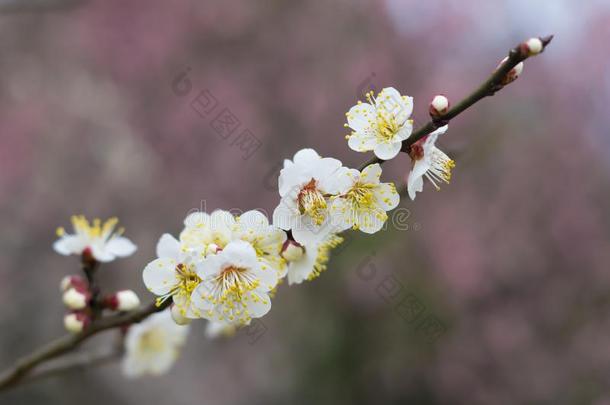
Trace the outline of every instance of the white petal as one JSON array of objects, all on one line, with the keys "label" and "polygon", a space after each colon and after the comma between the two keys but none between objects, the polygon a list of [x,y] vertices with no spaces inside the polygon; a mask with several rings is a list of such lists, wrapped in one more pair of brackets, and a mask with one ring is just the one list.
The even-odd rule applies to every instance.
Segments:
[{"label": "white petal", "polygon": [[392,210],[398,206],[400,199],[400,197],[396,190],[395,185],[388,183],[381,183],[377,188],[375,194],[379,207],[386,211]]},{"label": "white petal", "polygon": [[395,117],[399,125],[402,125],[411,115],[413,108],[413,99],[410,97],[403,98],[397,90],[391,87],[387,88],[384,88],[379,94],[376,99],[377,112],[382,114],[385,118]]},{"label": "white petal", "polygon": [[112,238],[107,242],[106,247],[107,250],[114,255],[120,257],[126,257],[131,255],[137,250],[137,246],[128,239],[120,236],[117,236]]},{"label": "white petal", "polygon": [[273,215],[273,225],[279,228],[286,230],[290,230],[298,221],[298,211],[292,200],[285,198],[283,198],[280,203],[275,209]]},{"label": "white petal", "polygon": [[248,301],[247,308],[249,315],[253,318],[259,318],[263,316],[268,313],[271,308],[271,301],[267,294],[259,294],[253,291],[249,294],[250,296]]},{"label": "white petal", "polygon": [[149,263],[143,270],[143,281],[147,288],[156,295],[165,295],[173,288],[177,281],[175,270],[178,263],[174,259],[166,258],[160,258]]},{"label": "white petal", "polygon": [[345,194],[361,176],[357,169],[351,169],[344,167],[342,167],[335,171],[333,175],[319,181],[319,188],[325,193],[332,194]]},{"label": "white petal", "polygon": [[[365,233],[372,234],[378,232],[384,225],[387,219],[384,211],[380,209],[376,209],[359,213],[358,220],[358,229]],[[380,219],[380,216],[386,219]]]},{"label": "white petal", "polygon": [[372,184],[378,184],[382,173],[381,164],[375,163],[364,168],[361,174],[361,178],[363,183]]},{"label": "white petal", "polygon": [[347,114],[347,119],[349,127],[358,132],[362,131],[367,128],[371,125],[371,121],[375,120],[376,111],[374,107],[368,103],[360,103],[350,108]]},{"label": "white petal", "polygon": [[344,230],[348,229],[352,227],[356,219],[351,204],[347,202],[346,198],[334,198],[331,203],[329,211],[332,223],[339,230]]},{"label": "white petal", "polygon": [[399,131],[395,134],[393,140],[398,141],[403,141],[410,137],[411,134],[413,129],[413,125],[412,121],[408,120],[403,124],[403,125]]},{"label": "white petal", "polygon": [[372,128],[362,132],[356,132],[349,136],[348,141],[348,146],[353,150],[359,152],[366,152],[374,149],[377,143],[377,140],[374,135]]},{"label": "white petal", "polygon": [[427,136],[423,146],[425,152],[429,149],[433,147],[434,147],[435,143],[440,135],[443,135],[448,129],[448,125],[444,125],[446,126],[441,127],[433,132],[431,133]]},{"label": "white petal", "polygon": [[402,144],[401,142],[396,142],[394,143],[382,143],[376,146],[374,152],[377,157],[384,160],[388,160],[394,158],[400,151]]},{"label": "white petal", "polygon": [[313,149],[309,148],[305,148],[298,151],[294,156],[293,160],[295,164],[300,165],[306,166],[314,163],[320,159],[320,155]]},{"label": "white petal", "polygon": [[269,226],[269,222],[265,214],[257,210],[252,210],[244,213],[239,217],[239,221],[240,225],[248,229],[263,229]]},{"label": "white petal", "polygon": [[187,227],[198,227],[205,226],[209,224],[209,216],[207,213],[201,212],[195,212],[190,214],[189,214],[184,221],[184,225]]},{"label": "white petal", "polygon": [[407,183],[407,187],[410,198],[414,200],[417,192],[421,192],[423,189],[423,179],[422,177],[430,167],[424,159],[419,159],[421,160],[416,161],[413,168],[410,172],[408,176]]},{"label": "white petal", "polygon": [[167,258],[178,259],[180,252],[180,242],[171,235],[167,233],[162,235],[158,242],[156,247],[156,251],[157,257],[162,258]]},{"label": "white petal", "polygon": [[102,245],[98,243],[95,243],[90,246],[92,255],[97,261],[102,262],[108,262],[113,261],[117,256],[109,250],[107,250],[105,245]]},{"label": "white petal", "polygon": [[86,241],[81,237],[77,235],[64,235],[53,244],[53,249],[58,253],[62,255],[81,254],[86,247]]}]

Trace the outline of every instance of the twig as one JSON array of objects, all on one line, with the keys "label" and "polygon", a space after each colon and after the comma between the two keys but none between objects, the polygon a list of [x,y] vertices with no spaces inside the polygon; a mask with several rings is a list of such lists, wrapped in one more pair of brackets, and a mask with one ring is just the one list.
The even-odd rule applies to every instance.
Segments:
[{"label": "twig", "polygon": [[96,334],[106,330],[136,323],[146,318],[153,313],[158,312],[168,307],[171,301],[167,300],[158,307],[153,303],[138,310],[127,313],[100,319],[94,322],[86,329],[80,333],[72,335],[67,335],[52,342],[46,345],[32,353],[20,359],[8,370],[3,373],[0,377],[0,390],[6,389],[15,385],[31,372],[37,365],[59,356],[79,346],[83,341]]},{"label": "twig", "polygon": [[[408,153],[412,145],[441,126],[445,125],[452,119],[482,99],[493,95],[503,87],[501,83],[508,72],[521,62],[529,58],[529,56],[523,48],[522,44],[520,44],[509,51],[508,59],[483,82],[478,88],[465,98],[456,104],[443,115],[430,121],[426,124],[413,132],[403,143],[401,150],[403,152]],[[362,170],[369,165],[376,163],[384,163],[385,161],[374,156],[360,166],[358,170]],[[543,51],[553,38],[552,34],[551,36],[540,38],[543,45]]]}]

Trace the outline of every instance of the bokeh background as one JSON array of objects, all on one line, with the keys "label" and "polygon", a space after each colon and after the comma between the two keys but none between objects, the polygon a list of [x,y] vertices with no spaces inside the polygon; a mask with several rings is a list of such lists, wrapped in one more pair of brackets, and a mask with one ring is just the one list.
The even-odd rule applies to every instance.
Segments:
[{"label": "bokeh background", "polygon": [[[400,214],[386,232],[367,238],[352,233],[324,275],[313,282],[279,291],[270,314],[263,318],[265,333],[255,341],[245,333],[224,341],[205,340],[203,322],[195,324],[181,359],[166,377],[127,381],[115,364],[26,385],[0,396],[1,404],[357,404],[610,404],[610,186],[610,141],[608,135],[610,92],[610,0],[491,0],[175,1],[120,1],[4,0],[0,2],[0,363],[3,369],[21,355],[64,333],[58,282],[64,275],[79,272],[77,259],[57,256],[51,249],[56,226],[68,226],[71,213],[103,217],[117,215],[140,250],[132,257],[104,266],[100,278],[105,289],[132,288],[149,300],[140,278],[142,267],[153,258],[156,239],[164,232],[178,233],[186,213],[197,208],[271,211],[277,203],[277,164],[305,146],[355,167],[367,157],[347,149],[343,115],[364,91],[391,85],[415,98],[415,122],[425,123],[428,100],[440,91],[455,102],[480,83],[512,46],[529,37],[554,33],[557,38],[545,54],[527,61],[523,74],[515,83],[456,118],[440,146],[458,162],[452,183],[436,193],[428,183],[415,202],[403,199]],[[240,125],[226,140],[214,128],[213,119],[226,107]],[[410,160],[404,155],[384,166],[384,178],[403,184]],[[190,104],[204,90],[219,103],[213,113],[200,115]],[[245,129],[261,143],[257,151],[246,153],[239,137]],[[107,344],[111,335],[92,340],[88,347]]]}]

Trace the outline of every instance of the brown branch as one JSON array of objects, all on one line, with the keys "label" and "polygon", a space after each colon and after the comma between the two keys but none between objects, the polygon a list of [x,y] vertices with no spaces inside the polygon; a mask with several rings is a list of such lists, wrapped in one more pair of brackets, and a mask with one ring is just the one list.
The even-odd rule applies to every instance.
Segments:
[{"label": "brown branch", "polygon": [[[443,115],[433,119],[423,126],[413,132],[403,143],[401,151],[407,153],[410,151],[410,147],[416,142],[440,127],[445,125],[452,119],[482,99],[491,96],[504,87],[502,82],[510,70],[517,65],[530,57],[522,44],[518,45],[509,51],[508,59],[496,70],[475,90],[469,95],[456,104]],[[369,165],[376,163],[382,164],[385,161],[374,156],[360,166],[358,170],[362,170]],[[543,51],[553,39],[553,35],[540,38],[543,45]]]},{"label": "brown branch", "polygon": [[162,305],[158,307],[153,303],[138,310],[127,313],[99,319],[82,332],[77,334],[64,336],[21,358],[9,369],[0,375],[0,391],[14,386],[24,378],[38,365],[76,348],[84,341],[96,334],[106,330],[128,325],[139,322],[154,313],[163,310],[169,306],[171,300],[166,300]]}]

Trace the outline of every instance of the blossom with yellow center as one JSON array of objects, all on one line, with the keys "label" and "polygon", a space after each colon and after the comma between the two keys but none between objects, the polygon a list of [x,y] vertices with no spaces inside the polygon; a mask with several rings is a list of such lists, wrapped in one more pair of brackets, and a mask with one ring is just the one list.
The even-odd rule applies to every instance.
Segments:
[{"label": "blossom with yellow center", "polygon": [[390,87],[382,89],[375,99],[372,92],[366,94],[367,102],[359,102],[346,113],[348,123],[344,125],[352,129],[352,133],[347,136],[349,148],[359,152],[373,151],[378,158],[386,160],[392,159],[399,153],[403,141],[411,135],[413,124],[409,118],[413,110],[413,97],[403,96],[395,89]]},{"label": "blossom with yellow center", "polygon": [[53,247],[56,252],[63,255],[79,255],[88,254],[94,259],[101,262],[109,262],[118,257],[125,257],[129,256],[135,252],[137,248],[130,240],[122,236],[123,229],[115,229],[118,223],[118,218],[111,218],[104,222],[99,219],[95,219],[90,223],[83,215],[70,217],[75,234],[67,234],[65,230],[61,227],[57,229],[57,236],[60,238],[54,243]]},{"label": "blossom with yellow center", "polygon": [[332,197],[330,211],[333,222],[341,231],[350,228],[357,229],[370,234],[377,232],[382,228],[388,217],[386,212],[395,208],[399,202],[399,196],[393,183],[379,183],[382,170],[379,164],[368,165],[362,172],[354,169],[345,169],[345,173],[339,177],[342,181],[339,195]]},{"label": "blossom with yellow center", "polygon": [[278,281],[277,273],[271,268],[263,269],[260,262],[257,258],[255,249],[247,242],[239,240],[231,242],[221,251],[217,254],[208,256],[205,260],[197,265],[197,273],[201,280],[192,297],[198,315],[211,321],[239,325],[245,325],[254,318],[262,317],[270,310],[271,304],[269,293],[276,285]]},{"label": "blossom with yellow center", "polygon": [[140,323],[130,326],[125,339],[125,353],[122,363],[123,373],[130,378],[134,378],[146,375],[160,375],[166,373],[170,369],[177,359],[180,349],[185,343],[190,326],[179,326],[173,321],[169,309],[152,315]]},{"label": "blossom with yellow center", "polygon": [[158,258],[148,264],[143,271],[143,280],[147,288],[154,294],[158,296],[157,301],[158,305],[171,298],[179,314],[184,317],[193,318],[198,318],[196,309],[192,306],[192,296],[194,291],[201,282],[196,270],[195,264],[190,257],[181,251],[179,242],[175,238],[168,234],[163,234],[157,245],[157,254]]},{"label": "blossom with yellow center", "polygon": [[328,198],[338,191],[336,175],[342,165],[339,160],[331,158],[322,158],[314,149],[302,149],[294,155],[293,161],[285,160],[278,180],[281,199],[273,214],[273,224],[286,231],[291,230],[295,240],[304,244],[314,241],[318,235],[327,235],[334,230],[329,226]]},{"label": "blossom with yellow center", "polygon": [[441,189],[437,183],[444,182],[449,184],[451,177],[451,171],[455,166],[455,162],[449,158],[446,154],[436,147],[435,143],[439,136],[443,134],[447,131],[449,126],[445,125],[414,144],[412,146],[409,154],[413,162],[413,166],[407,177],[407,188],[410,198],[414,200],[417,192],[423,191],[423,177],[424,175],[433,185],[437,190]]}]

